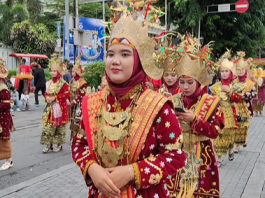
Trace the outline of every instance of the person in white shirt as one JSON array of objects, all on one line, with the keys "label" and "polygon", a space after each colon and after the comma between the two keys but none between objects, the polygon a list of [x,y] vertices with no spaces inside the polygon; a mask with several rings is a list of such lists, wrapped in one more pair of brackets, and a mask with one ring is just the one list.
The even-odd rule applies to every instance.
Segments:
[{"label": "person in white shirt", "polygon": [[30,111],[31,109],[29,107],[29,97],[28,90],[26,89],[24,89],[22,94],[21,97],[22,104],[23,108],[22,111],[25,111],[26,109]]}]

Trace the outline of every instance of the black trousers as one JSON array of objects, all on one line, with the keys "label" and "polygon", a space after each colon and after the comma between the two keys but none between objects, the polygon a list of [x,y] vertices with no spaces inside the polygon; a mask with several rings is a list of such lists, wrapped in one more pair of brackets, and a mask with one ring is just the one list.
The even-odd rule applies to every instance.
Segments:
[{"label": "black trousers", "polygon": [[45,97],[45,95],[46,87],[36,87],[34,94],[35,94],[35,104],[39,104],[38,96],[38,92],[41,90],[43,96]]},{"label": "black trousers", "polygon": [[24,85],[24,84],[23,80],[19,80],[19,86],[18,90],[19,96],[19,101],[21,99],[21,95],[23,91]]}]

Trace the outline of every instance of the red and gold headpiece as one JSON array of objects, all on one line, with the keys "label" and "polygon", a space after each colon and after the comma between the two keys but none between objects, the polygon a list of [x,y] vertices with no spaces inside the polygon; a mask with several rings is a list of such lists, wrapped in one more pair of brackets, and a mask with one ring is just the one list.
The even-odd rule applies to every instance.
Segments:
[{"label": "red and gold headpiece", "polygon": [[76,72],[80,77],[84,76],[85,72],[86,71],[82,68],[81,61],[81,57],[77,57],[75,63],[75,64],[72,71]]}]

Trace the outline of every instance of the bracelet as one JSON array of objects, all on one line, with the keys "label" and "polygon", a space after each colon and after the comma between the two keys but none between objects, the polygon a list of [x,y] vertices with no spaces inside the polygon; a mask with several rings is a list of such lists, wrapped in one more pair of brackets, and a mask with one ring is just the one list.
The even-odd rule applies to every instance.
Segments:
[{"label": "bracelet", "polygon": [[129,171],[130,177],[130,181],[132,181],[134,177],[132,165],[129,165]]}]

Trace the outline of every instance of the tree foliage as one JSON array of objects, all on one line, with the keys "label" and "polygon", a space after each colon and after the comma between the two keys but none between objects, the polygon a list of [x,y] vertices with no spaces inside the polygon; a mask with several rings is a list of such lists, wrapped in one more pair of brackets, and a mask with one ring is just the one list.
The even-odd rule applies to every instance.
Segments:
[{"label": "tree foliage", "polygon": [[10,39],[10,30],[14,22],[22,22],[22,21],[27,19],[28,18],[28,14],[26,9],[23,5],[19,4],[13,5],[13,1],[9,0],[4,3],[6,4],[2,3],[0,5],[0,42],[1,42],[8,46],[9,45],[11,44]]},{"label": "tree foliage", "polygon": [[218,56],[222,55],[226,50],[226,48],[232,49],[233,52],[240,51],[245,51],[247,56],[257,57],[257,46],[265,43],[265,30],[264,26],[265,18],[265,0],[249,0],[249,9],[246,13],[240,14],[236,12],[207,14],[207,5],[230,3],[234,3],[239,0],[170,0],[174,5],[171,15],[174,24],[178,26],[177,31],[181,33],[192,33],[197,36],[199,22],[201,19],[201,37],[205,38],[202,43],[206,44],[211,41],[215,41],[214,48],[214,54]]},{"label": "tree foliage", "polygon": [[95,87],[97,89],[98,87],[101,83],[101,78],[104,76],[105,64],[106,63],[98,61],[88,65],[85,69],[86,73],[84,76],[84,79],[88,82],[89,82],[91,87]]},{"label": "tree foliage", "polygon": [[27,53],[42,54],[51,55],[54,51],[55,45],[56,47],[56,41],[54,35],[50,34],[48,30],[44,24],[42,24],[30,25],[29,21],[26,20],[21,23],[15,23],[12,28],[11,31],[11,42],[13,46],[14,52],[19,53]]}]

